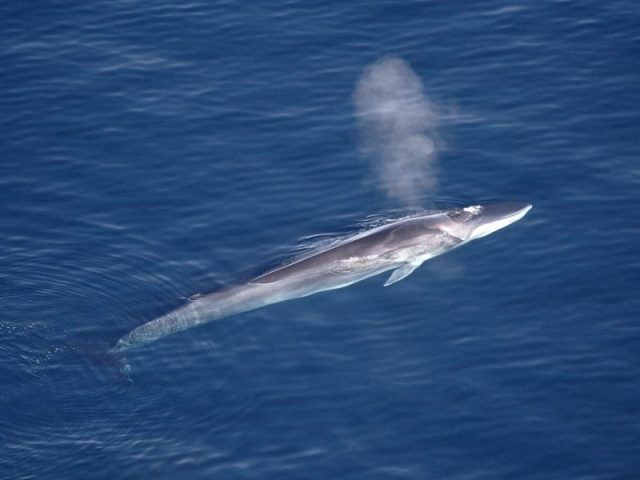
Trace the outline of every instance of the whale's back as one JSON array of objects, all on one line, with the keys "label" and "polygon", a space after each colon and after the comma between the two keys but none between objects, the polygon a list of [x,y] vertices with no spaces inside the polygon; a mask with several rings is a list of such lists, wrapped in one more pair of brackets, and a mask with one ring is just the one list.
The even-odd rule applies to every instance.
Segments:
[{"label": "whale's back", "polygon": [[251,280],[250,283],[261,284],[272,283],[296,276],[302,276],[314,271],[318,271],[335,266],[337,262],[348,259],[370,258],[374,260],[395,250],[408,246],[430,231],[435,234],[440,233],[437,229],[430,227],[424,219],[418,218],[396,223],[377,228],[346,240],[326,250],[307,256],[292,263],[267,272]]}]

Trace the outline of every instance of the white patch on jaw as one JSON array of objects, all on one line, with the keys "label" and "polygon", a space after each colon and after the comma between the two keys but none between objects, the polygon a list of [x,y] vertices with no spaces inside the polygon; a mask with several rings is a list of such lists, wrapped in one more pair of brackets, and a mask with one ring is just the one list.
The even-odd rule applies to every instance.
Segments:
[{"label": "white patch on jaw", "polygon": [[479,205],[473,205],[475,206],[470,206],[463,208],[463,211],[474,214],[480,213],[483,211],[483,207]]}]

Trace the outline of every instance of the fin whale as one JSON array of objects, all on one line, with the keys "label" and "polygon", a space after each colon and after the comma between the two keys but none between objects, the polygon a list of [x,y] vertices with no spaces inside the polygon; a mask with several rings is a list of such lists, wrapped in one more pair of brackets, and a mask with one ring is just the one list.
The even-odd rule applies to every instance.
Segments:
[{"label": "fin whale", "polygon": [[428,213],[403,219],[371,229],[346,239],[324,250],[312,253],[293,262],[260,275],[243,284],[229,287],[213,293],[197,296],[184,305],[136,328],[118,340],[113,350],[120,352],[152,342],[174,333],[216,320],[263,307],[268,305],[325,291],[344,287],[387,271],[393,271],[384,285],[388,286],[407,277],[426,260],[456,248],[474,239],[483,237],[520,219],[532,208],[530,204],[511,202],[501,202]]}]

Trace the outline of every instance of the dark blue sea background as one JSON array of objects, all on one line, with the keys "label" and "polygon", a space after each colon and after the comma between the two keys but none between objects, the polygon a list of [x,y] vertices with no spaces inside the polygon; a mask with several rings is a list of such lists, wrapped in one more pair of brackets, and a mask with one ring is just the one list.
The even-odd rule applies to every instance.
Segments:
[{"label": "dark blue sea background", "polygon": [[[636,1],[320,2],[95,1],[85,2],[3,2],[0,13],[0,477],[10,479],[74,478],[357,479],[636,479],[640,477],[640,11]],[[496,199],[533,203],[527,217],[503,230],[429,262],[401,282],[383,288],[386,276],[221,320],[177,334],[128,353],[129,377],[109,350],[126,332],[184,303],[191,294],[209,292],[278,264],[308,236],[352,232],[371,215],[386,216],[408,207],[381,188],[381,178],[363,151],[354,101],[356,86],[368,67],[383,58],[402,58],[422,82],[425,96],[438,108],[437,188],[421,191],[421,208],[459,207]]]}]

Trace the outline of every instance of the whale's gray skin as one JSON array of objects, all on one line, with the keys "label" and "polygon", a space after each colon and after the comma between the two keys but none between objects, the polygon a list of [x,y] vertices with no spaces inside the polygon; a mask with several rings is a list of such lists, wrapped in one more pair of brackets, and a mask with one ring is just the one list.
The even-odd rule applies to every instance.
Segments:
[{"label": "whale's gray skin", "polygon": [[181,307],[136,328],[118,341],[114,350],[122,351],[154,341],[173,333],[215,320],[280,302],[320,292],[344,287],[389,270],[394,270],[384,286],[392,284],[406,277],[425,261],[477,238],[483,237],[520,219],[530,210],[532,205],[512,202],[503,202],[459,208],[411,217],[374,228],[349,238],[325,250],[311,254],[289,264],[255,277],[247,283],[226,288],[216,292],[198,297]]}]

